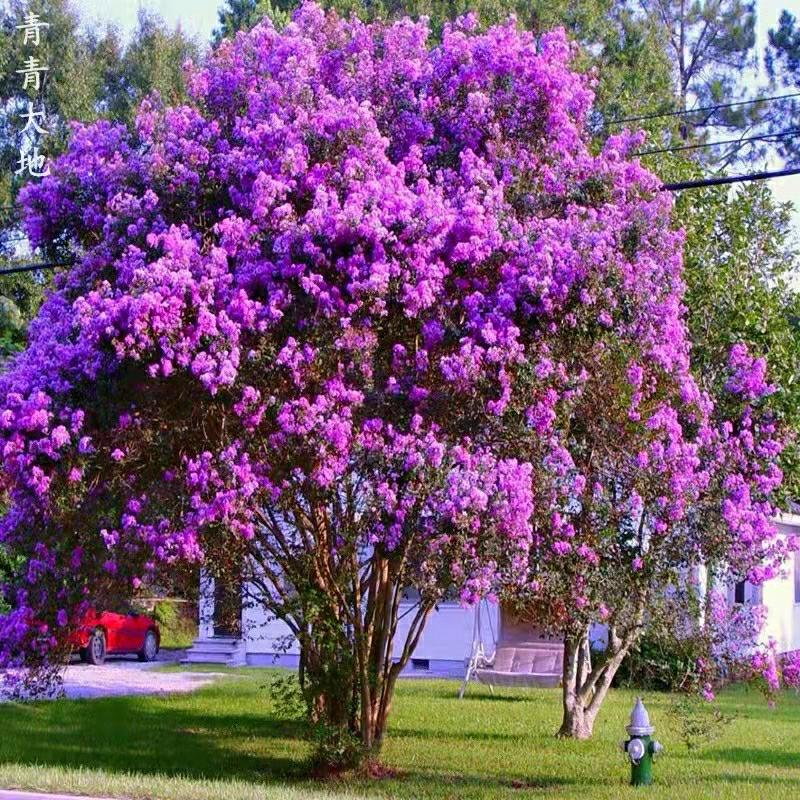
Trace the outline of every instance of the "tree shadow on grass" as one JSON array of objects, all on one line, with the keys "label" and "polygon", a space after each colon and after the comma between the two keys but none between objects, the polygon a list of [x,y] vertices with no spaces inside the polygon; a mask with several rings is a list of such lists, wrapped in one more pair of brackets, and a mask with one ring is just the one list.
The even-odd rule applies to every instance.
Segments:
[{"label": "tree shadow on grass", "polygon": [[488,742],[495,741],[504,741],[519,742],[521,738],[519,732],[504,733],[488,731],[469,731],[465,730],[455,731],[444,731],[437,729],[424,729],[403,727],[391,728],[389,736],[393,739],[431,739],[440,742],[447,740],[458,741],[468,740]]},{"label": "tree shadow on grass", "polygon": [[[695,778],[700,783],[718,785],[724,783],[743,784],[751,788],[755,782],[753,776],[733,773],[715,773],[715,774]],[[769,796],[765,792],[773,791],[778,787],[789,787],[794,789],[795,793],[791,795],[781,794],[776,796],[780,798],[800,796],[800,778],[780,777],[771,775],[763,780],[765,793],[758,798]],[[750,797],[755,795],[742,794],[742,797]]]},{"label": "tree shadow on grass", "polygon": [[526,792],[534,792],[538,794],[544,791],[562,790],[578,785],[574,779],[550,775],[508,773],[501,778],[493,775],[459,773],[442,773],[434,771],[409,771],[401,773],[400,777],[382,784],[370,783],[360,780],[341,782],[342,788],[356,790],[358,794],[377,794],[382,796],[415,798],[421,796],[428,796],[431,786],[435,786],[446,797],[483,797],[526,796]]},{"label": "tree shadow on grass", "polygon": [[[786,767],[794,768],[800,764],[800,753],[793,749],[789,750],[765,749],[733,747],[729,748],[716,749],[701,753],[699,757],[705,760],[722,761],[744,765],[748,764],[781,768]],[[800,786],[800,777],[797,782]]]},{"label": "tree shadow on grass", "polygon": [[11,704],[0,707],[0,763],[32,763],[73,768],[83,767],[114,772],[134,772],[208,779],[267,779],[294,780],[305,777],[307,746],[301,739],[302,726],[262,713],[206,712],[201,708],[195,710],[164,698],[116,697],[81,701],[61,701],[23,705]]},{"label": "tree shadow on grass", "polygon": [[[462,701],[465,702],[514,703],[543,701],[542,695],[534,694],[504,694],[496,692],[492,694],[487,691],[486,693],[471,693],[468,688]],[[450,700],[457,698],[457,690],[451,693],[439,692],[432,696],[437,699]],[[543,698],[547,700],[551,699],[555,701],[555,697],[551,698]],[[560,693],[557,698],[560,702]]]},{"label": "tree shadow on grass", "polygon": [[[258,711],[257,698],[241,697],[229,707],[203,699],[201,692],[194,695],[158,697],[118,697],[87,700],[0,706],[0,763],[84,768],[112,773],[133,773],[195,779],[237,780],[256,783],[308,784],[308,743],[302,739],[303,725],[279,719],[266,710]],[[344,787],[357,790],[361,795],[385,797],[390,789],[393,796],[414,797],[427,792],[432,785],[442,788],[443,795],[509,797],[560,789],[575,784],[573,779],[550,775],[511,770],[501,775],[444,772],[423,769],[401,770],[396,778],[378,781],[355,779],[341,782]],[[462,734],[463,738],[490,742],[515,737],[474,732]],[[395,730],[391,735],[401,738],[427,736],[427,732]]]}]

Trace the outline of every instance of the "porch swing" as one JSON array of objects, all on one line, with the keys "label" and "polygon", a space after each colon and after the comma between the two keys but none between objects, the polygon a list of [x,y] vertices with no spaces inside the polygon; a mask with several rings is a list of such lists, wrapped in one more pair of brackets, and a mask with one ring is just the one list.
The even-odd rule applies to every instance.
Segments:
[{"label": "porch swing", "polygon": [[[564,645],[557,637],[549,636],[528,623],[522,621],[504,603],[499,606],[499,629],[496,638],[488,603],[484,600],[476,604],[473,628],[473,641],[464,679],[459,690],[459,698],[463,698],[468,683],[473,680],[486,684],[493,693],[494,686],[517,687],[555,687],[560,685],[562,677]],[[491,651],[487,651],[484,641],[484,617],[488,620],[489,631],[491,635]]]}]

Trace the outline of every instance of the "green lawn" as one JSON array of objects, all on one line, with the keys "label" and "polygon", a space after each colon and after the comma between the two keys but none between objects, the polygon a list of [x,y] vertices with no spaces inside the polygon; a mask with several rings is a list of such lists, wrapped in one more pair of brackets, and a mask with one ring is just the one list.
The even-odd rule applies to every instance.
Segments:
[{"label": "green lawn", "polygon": [[492,697],[482,687],[472,687],[465,701],[455,699],[455,682],[410,680],[399,685],[384,761],[399,772],[391,779],[323,784],[303,779],[306,748],[293,724],[272,716],[263,670],[241,670],[192,695],[108,699],[0,706],[0,787],[88,792],[131,798],[302,800],[313,798],[371,797],[422,800],[468,798],[626,798],[727,798],[769,800],[800,797],[800,701],[794,694],[781,697],[778,708],[770,711],[758,693],[737,689],[722,694],[721,707],[738,717],[717,742],[689,755],[666,714],[669,698],[655,694],[646,698],[657,735],[667,750],[655,767],[657,785],[646,791],[627,787],[628,766],[618,749],[633,695],[619,690],[609,697],[591,743],[564,742],[552,738],[559,718],[559,692],[550,690],[503,691]]}]

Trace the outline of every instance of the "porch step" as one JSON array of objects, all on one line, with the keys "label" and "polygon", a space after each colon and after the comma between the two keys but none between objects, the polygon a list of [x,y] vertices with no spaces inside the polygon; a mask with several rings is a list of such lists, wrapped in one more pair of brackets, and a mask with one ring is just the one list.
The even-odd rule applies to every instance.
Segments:
[{"label": "porch step", "polygon": [[215,652],[226,653],[236,648],[239,644],[241,640],[235,639],[207,638],[196,638],[192,645],[192,648],[210,652]]},{"label": "porch step", "polygon": [[198,637],[193,643],[181,663],[186,664],[198,663],[203,664],[216,664],[230,666],[240,666],[246,664],[246,650],[244,642],[240,639],[229,637]]}]

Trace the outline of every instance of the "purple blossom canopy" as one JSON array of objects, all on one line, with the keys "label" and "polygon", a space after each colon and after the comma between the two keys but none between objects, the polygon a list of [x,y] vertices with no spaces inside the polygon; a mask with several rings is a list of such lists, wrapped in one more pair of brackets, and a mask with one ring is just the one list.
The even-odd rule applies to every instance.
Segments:
[{"label": "purple blossom canopy", "polygon": [[[406,19],[387,26],[339,19],[308,3],[280,33],[268,21],[220,46],[204,66],[190,69],[190,104],[172,108],[144,101],[133,133],[108,122],[74,126],[70,146],[45,179],[24,189],[25,221],[33,245],[58,241],[80,253],[78,264],[58,277],[30,331],[30,342],[1,379],[2,470],[9,499],[0,539],[27,561],[13,588],[15,609],[0,625],[6,660],[54,647],[65,620],[101,586],[134,586],[176,561],[209,559],[216,531],[259,538],[258,513],[276,513],[288,548],[294,546],[293,514],[324,519],[324,545],[334,553],[373,547],[407,552],[409,583],[472,600],[517,586],[570,613],[613,614],[613,575],[645,576],[702,558],[721,558],[755,578],[771,575],[780,553],[769,519],[780,445],[773,424],[759,415],[758,401],[768,389],[761,362],[735,349],[724,409],[699,390],[691,375],[681,276],[682,234],[670,225],[671,198],[629,153],[643,140],[639,134],[613,135],[595,155],[584,127],[593,97],[590,77],[570,69],[573,48],[560,30],[537,37],[508,23],[480,33],[469,16],[446,28],[441,45],[429,45],[426,26]],[[708,526],[692,524],[705,508],[717,516]]]}]

